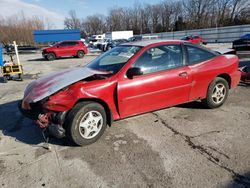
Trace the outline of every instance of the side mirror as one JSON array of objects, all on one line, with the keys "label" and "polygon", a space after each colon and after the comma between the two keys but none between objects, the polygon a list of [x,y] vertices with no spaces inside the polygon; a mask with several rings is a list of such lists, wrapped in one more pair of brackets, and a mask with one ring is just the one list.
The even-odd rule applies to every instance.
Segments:
[{"label": "side mirror", "polygon": [[133,79],[134,75],[135,76],[143,75],[143,73],[140,68],[136,67],[133,67],[129,68],[126,74],[126,75],[129,79]]}]

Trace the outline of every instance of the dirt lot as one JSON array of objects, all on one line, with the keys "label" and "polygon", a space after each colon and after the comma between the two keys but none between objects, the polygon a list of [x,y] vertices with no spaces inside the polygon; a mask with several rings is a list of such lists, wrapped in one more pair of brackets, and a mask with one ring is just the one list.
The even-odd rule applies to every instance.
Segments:
[{"label": "dirt lot", "polygon": [[17,100],[21,100],[25,86],[34,79],[50,72],[83,64],[91,60],[94,56],[88,56],[83,59],[64,59],[51,62],[44,61],[38,53],[31,55],[21,55],[21,60],[25,70],[24,82],[10,81],[6,84],[0,82],[0,187],[172,187],[250,187],[250,99],[250,86],[242,85],[231,91],[228,99],[225,105],[218,109],[213,110],[203,109],[201,105],[196,102],[166,109],[115,122],[112,127],[108,128],[100,140],[94,144],[84,147],[78,147],[70,146],[66,140],[50,139],[50,151],[44,148],[44,141],[40,129],[30,120],[23,117],[17,109]]}]

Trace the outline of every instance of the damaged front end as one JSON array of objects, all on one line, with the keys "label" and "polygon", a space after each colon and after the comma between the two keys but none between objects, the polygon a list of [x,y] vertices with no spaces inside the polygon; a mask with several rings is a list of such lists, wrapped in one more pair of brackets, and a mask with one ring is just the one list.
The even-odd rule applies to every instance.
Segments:
[{"label": "damaged front end", "polygon": [[40,128],[49,130],[50,134],[58,138],[61,138],[65,136],[65,130],[63,126],[68,112],[74,105],[78,97],[79,92],[84,92],[83,90],[79,91],[79,87],[75,86],[77,82],[82,81],[95,75],[100,74],[108,74],[103,72],[93,70],[86,67],[78,67],[66,70],[46,76],[32,82],[27,86],[25,91],[23,100],[19,104],[19,108],[23,115],[27,117],[36,121],[36,123]]},{"label": "damaged front end", "polygon": [[40,103],[42,102],[32,103],[30,105],[30,109],[25,109],[25,106],[23,101],[20,101],[19,104],[19,108],[23,115],[30,119],[34,120],[37,125],[42,129],[47,129],[49,132],[49,134],[57,138],[61,138],[65,137],[65,130],[63,126],[64,123],[67,115],[68,111],[60,112],[55,112],[44,109],[42,104]]}]

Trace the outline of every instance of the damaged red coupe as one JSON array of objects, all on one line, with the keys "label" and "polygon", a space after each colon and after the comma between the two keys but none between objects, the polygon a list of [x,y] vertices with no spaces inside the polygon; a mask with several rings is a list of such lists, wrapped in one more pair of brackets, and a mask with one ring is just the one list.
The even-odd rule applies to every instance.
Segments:
[{"label": "damaged red coupe", "polygon": [[66,136],[78,145],[86,145],[95,142],[103,133],[107,125],[111,125],[112,121],[184,103],[199,100],[209,108],[216,108],[222,105],[226,100],[228,95],[229,89],[236,87],[240,79],[240,73],[238,70],[239,59],[234,55],[222,55],[197,45],[181,41],[142,41],[138,42],[122,44],[103,54],[84,67],[78,67],[49,75],[32,82],[27,87],[24,93],[24,97],[20,105],[21,112],[26,116],[36,120],[38,125],[42,128],[48,128],[51,133],[58,137]]}]

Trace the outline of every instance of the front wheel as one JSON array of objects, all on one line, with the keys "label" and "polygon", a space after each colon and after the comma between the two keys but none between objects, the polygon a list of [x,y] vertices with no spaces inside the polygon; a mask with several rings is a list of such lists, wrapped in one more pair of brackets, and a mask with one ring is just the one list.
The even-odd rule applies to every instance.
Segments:
[{"label": "front wheel", "polygon": [[46,57],[46,58],[48,61],[52,61],[55,60],[56,57],[54,53],[48,53]]},{"label": "front wheel", "polygon": [[92,102],[81,102],[76,105],[71,111],[67,117],[65,126],[66,128],[66,136],[76,144],[81,146],[91,144],[95,142],[101,137],[105,130],[107,125],[106,114],[104,107],[98,103]]},{"label": "front wheel", "polygon": [[215,108],[219,107],[219,106],[223,105],[227,98],[229,90],[229,86],[227,81],[225,79],[218,77],[209,85],[209,87],[207,93],[207,98],[203,100],[202,101],[205,106],[212,109]]}]

